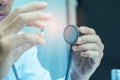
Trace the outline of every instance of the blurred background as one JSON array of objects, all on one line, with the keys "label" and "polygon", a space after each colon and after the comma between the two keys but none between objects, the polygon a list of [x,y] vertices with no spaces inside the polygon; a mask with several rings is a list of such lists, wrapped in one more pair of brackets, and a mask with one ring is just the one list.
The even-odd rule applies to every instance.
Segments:
[{"label": "blurred background", "polygon": [[[66,71],[67,58],[69,53],[69,49],[67,44],[64,42],[63,35],[63,31],[66,25],[67,26],[69,24],[73,24],[79,26],[81,26],[82,25],[91,27],[95,29],[98,35],[100,35],[101,38],[105,46],[104,55],[100,67],[99,67],[91,78],[90,80],[111,80],[111,70],[114,69],[120,69],[120,52],[119,54],[120,46],[120,40],[119,36],[120,32],[119,30],[120,24],[120,0],[35,0],[38,1],[47,1],[49,5],[48,4],[49,7],[43,11],[47,12],[47,11],[52,13],[53,14],[53,18],[45,23],[47,23],[47,29],[44,36],[46,40],[46,45],[42,46],[37,46],[39,51],[38,52],[38,57],[39,59],[41,64],[48,70],[49,70],[52,78],[52,80],[54,80],[65,75]],[[36,1],[34,0],[19,0],[21,1],[15,0],[15,5],[14,3],[13,9],[17,7],[18,6],[31,2]],[[30,28],[26,28],[22,30],[28,32],[34,32],[39,31],[39,30],[35,28],[31,29]]]}]

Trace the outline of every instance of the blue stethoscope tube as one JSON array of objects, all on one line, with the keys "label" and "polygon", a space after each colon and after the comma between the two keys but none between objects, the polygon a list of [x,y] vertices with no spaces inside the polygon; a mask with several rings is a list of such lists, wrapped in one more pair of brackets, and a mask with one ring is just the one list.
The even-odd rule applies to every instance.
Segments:
[{"label": "blue stethoscope tube", "polygon": [[18,74],[16,69],[15,65],[12,65],[12,67],[16,80],[19,80]]},{"label": "blue stethoscope tube", "polygon": [[72,46],[77,40],[80,35],[79,29],[75,26],[73,25],[68,25],[64,30],[64,35],[63,33],[64,39],[66,42],[67,43],[70,45],[70,52],[68,62],[66,73],[65,78],[65,80],[68,80],[69,76],[70,70],[72,59],[72,55],[73,51],[72,50]]}]

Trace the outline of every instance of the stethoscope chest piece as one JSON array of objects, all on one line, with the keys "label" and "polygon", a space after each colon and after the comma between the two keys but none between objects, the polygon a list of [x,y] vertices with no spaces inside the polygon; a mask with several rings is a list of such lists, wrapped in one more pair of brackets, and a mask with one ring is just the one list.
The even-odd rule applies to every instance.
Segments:
[{"label": "stethoscope chest piece", "polygon": [[77,40],[80,35],[79,29],[75,26],[73,25],[67,25],[69,26],[65,27],[64,32],[64,40],[69,44],[74,44]]},{"label": "stethoscope chest piece", "polygon": [[65,80],[68,80],[68,78],[70,70],[71,63],[72,57],[72,51],[73,53],[71,46],[72,48],[72,46],[77,40],[80,35],[80,33],[78,27],[77,27],[73,25],[67,25],[69,26],[65,27],[63,35],[64,37],[64,39],[66,42],[67,43],[70,45],[70,52],[68,62],[66,73],[65,78]]}]

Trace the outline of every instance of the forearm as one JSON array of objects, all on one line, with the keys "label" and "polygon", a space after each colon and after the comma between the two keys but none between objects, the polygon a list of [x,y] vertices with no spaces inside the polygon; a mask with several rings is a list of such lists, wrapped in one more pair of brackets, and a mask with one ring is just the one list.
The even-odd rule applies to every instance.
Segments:
[{"label": "forearm", "polygon": [[3,80],[7,73],[7,72],[3,65],[1,63],[0,66],[0,80]]}]

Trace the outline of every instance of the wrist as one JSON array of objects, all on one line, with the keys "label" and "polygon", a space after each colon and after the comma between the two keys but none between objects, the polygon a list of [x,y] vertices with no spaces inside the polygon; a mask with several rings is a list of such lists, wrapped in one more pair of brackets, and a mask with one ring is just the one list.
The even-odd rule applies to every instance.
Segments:
[{"label": "wrist", "polygon": [[76,72],[77,71],[72,70],[71,73],[71,80],[89,80],[89,77],[84,75],[81,76],[81,75]]}]

